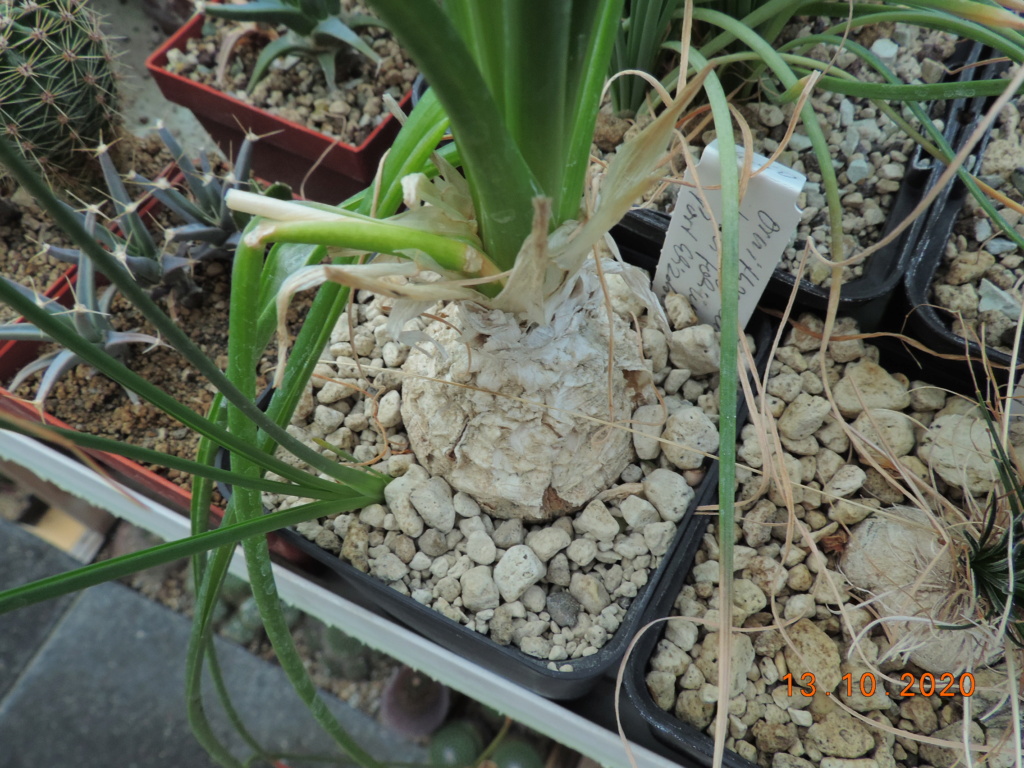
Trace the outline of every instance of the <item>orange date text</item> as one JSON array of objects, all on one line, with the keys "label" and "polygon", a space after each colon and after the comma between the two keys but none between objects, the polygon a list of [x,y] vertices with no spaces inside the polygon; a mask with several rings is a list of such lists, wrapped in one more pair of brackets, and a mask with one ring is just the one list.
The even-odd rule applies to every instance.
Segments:
[{"label": "orange date text", "polygon": [[[957,677],[950,673],[944,673],[937,676],[926,672],[918,676],[908,672],[899,676],[903,687],[895,694],[884,691],[885,695],[895,695],[901,697],[926,696],[954,697],[958,694],[968,698],[975,692],[975,679],[971,673],[966,672]],[[857,678],[850,673],[843,675],[841,681],[845,688],[846,697],[853,696],[855,691],[866,697],[875,695],[877,688],[875,676],[872,672],[865,672]],[[794,682],[800,695],[810,697],[816,695],[817,687],[815,675],[809,672],[800,675],[799,680],[795,680],[792,674],[788,673],[780,678],[787,683],[787,695],[794,696]],[[831,691],[825,691],[825,695],[831,695]],[[840,691],[845,690],[840,686]]]}]

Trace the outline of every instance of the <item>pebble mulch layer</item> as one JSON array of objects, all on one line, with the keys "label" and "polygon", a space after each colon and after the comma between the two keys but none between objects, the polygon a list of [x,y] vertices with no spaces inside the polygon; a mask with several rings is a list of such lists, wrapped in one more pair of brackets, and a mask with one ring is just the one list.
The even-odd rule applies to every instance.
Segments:
[{"label": "pebble mulch layer", "polygon": [[[823,259],[848,258],[880,241],[895,198],[912,162],[916,143],[889,117],[868,100],[818,90],[809,101],[825,132],[833,165],[836,169],[843,213],[842,254],[832,253],[827,204],[819,164],[804,129],[800,123],[778,162],[807,176],[807,182],[797,202],[803,212],[794,241],[785,251],[779,268],[800,275],[805,246],[809,238]],[[943,63],[954,53],[956,36],[898,23],[869,27],[855,33],[852,38],[872,51],[905,83],[937,83],[947,74]],[[740,112],[752,131],[754,151],[769,157],[778,149],[793,115],[794,104],[778,105],[765,101],[740,105]],[[843,52],[835,59],[835,66],[857,77],[861,82],[883,82],[880,76],[852,52]],[[802,277],[819,286],[827,286],[831,279],[831,268],[809,255]],[[784,30],[780,40],[796,39],[825,29],[825,20],[809,20]],[[604,115],[598,136],[598,148],[604,149],[625,132],[625,120],[616,133],[613,118]],[[832,61],[834,47],[817,45],[806,54],[819,61]],[[653,202],[670,212],[674,206],[675,186]],[[863,263],[844,267],[842,278],[844,283],[863,275]],[[693,154],[716,137],[710,129],[694,139]],[[914,126],[918,121],[904,108],[901,116]]]},{"label": "pebble mulch layer", "polygon": [[[710,525],[691,574],[675,602],[670,622],[650,661],[645,680],[656,704],[690,725],[712,734],[717,702],[727,698],[730,715],[727,747],[760,766],[807,768],[820,765],[907,768],[922,765],[952,768],[960,751],[932,745],[884,730],[890,728],[960,742],[964,716],[964,697],[906,696],[900,675],[909,671],[919,681],[922,670],[897,658],[885,660],[891,643],[877,626],[854,651],[851,640],[875,615],[859,605],[858,594],[844,576],[840,555],[849,530],[892,505],[909,502],[882,473],[870,466],[852,444],[847,429],[852,428],[876,446],[888,446],[906,473],[931,481],[945,498],[991,492],[996,474],[990,458],[970,473],[979,484],[963,490],[962,456],[974,454],[981,417],[972,402],[880,367],[878,349],[859,339],[833,341],[821,351],[821,320],[806,314],[781,344],[770,370],[764,404],[777,422],[783,454],[766,458],[753,425],[743,428],[738,453],[739,499],[761,498],[744,512],[736,531],[733,619],[736,626],[770,630],[733,634],[731,691],[723,698],[717,686],[718,660],[719,552],[715,527]],[[1004,699],[1006,666],[974,669],[978,689],[971,700],[971,740],[994,745],[1005,737],[1011,715]],[[791,516],[781,487],[772,481],[764,494],[760,471],[768,461],[783,461],[793,495]],[[841,422],[824,394],[821,373],[822,356]],[[817,689],[813,696],[802,695],[799,681],[804,673],[812,674]],[[858,684],[864,674],[877,684],[872,696],[861,695]],[[1010,767],[1013,749],[1005,750],[987,764]],[[856,334],[853,323],[838,321],[834,335]],[[877,729],[844,711],[840,703],[878,724]],[[787,626],[788,642],[776,626],[773,610]],[[841,677],[849,672],[856,683],[851,696]],[[789,672],[796,681],[792,689],[783,677]]]},{"label": "pebble mulch layer", "polygon": [[[401,417],[401,377],[396,373],[409,349],[387,336],[383,300],[361,295],[351,331],[344,317],[336,329],[310,392],[299,407],[290,430],[312,446],[317,437],[367,463],[378,459],[377,468],[397,478],[386,489],[386,503],[300,525],[303,535],[416,600],[504,645],[512,645],[562,671],[572,670],[572,660],[595,654],[618,628],[628,606],[668,550],[704,472],[705,454],[717,451],[717,345],[712,327],[699,325],[683,297],[670,296],[666,304],[673,329],[667,336],[645,314],[641,322],[644,353],[667,409],[667,418],[660,405],[642,406],[634,413],[636,459],[622,472],[619,481],[580,510],[543,525],[491,518],[469,495],[453,490],[441,477],[430,477],[408,450]],[[662,447],[654,433],[693,450]],[[298,500],[267,497],[268,507],[295,504]],[[642,309],[620,301],[616,309],[640,314]],[[356,363],[366,367],[361,377]]]},{"label": "pebble mulch layer", "polygon": [[[417,72],[395,41],[380,27],[361,28],[357,30],[383,60],[379,67],[355,51],[338,56],[337,82],[329,87],[322,70],[308,59],[281,58],[249,94],[247,88],[253,67],[265,41],[253,35],[239,42],[224,82],[217,82],[217,57],[234,25],[210,18],[204,26],[204,36],[188,40],[187,51],[169,50],[167,68],[171,71],[227,93],[245,102],[355,146],[360,145],[389,114],[383,102],[385,92],[397,101],[410,91]],[[346,12],[367,15],[367,9],[360,4],[344,0],[342,6]]]}]

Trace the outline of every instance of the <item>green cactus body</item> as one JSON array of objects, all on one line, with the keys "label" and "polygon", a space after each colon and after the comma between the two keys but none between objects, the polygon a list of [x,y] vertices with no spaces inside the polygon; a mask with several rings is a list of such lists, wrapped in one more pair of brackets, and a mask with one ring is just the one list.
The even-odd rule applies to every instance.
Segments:
[{"label": "green cactus body", "polygon": [[86,5],[85,0],[0,0],[0,129],[17,141],[23,152],[49,170],[71,170],[89,156],[84,150],[95,146],[103,135],[110,139],[118,120],[113,58],[100,27],[98,17]]}]

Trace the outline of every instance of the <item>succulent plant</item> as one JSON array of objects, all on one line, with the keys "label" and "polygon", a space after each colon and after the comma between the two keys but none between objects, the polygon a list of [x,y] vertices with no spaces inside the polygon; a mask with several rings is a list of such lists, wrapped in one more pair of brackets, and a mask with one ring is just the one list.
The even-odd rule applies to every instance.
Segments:
[{"label": "succulent plant", "polygon": [[[130,343],[161,344],[160,339],[144,333],[115,331],[108,315],[115,292],[112,286],[98,290],[92,262],[81,252],[77,262],[78,270],[77,287],[74,306],[69,309],[4,277],[0,278],[34,300],[36,304],[53,316],[72,324],[76,332],[92,343],[111,353]],[[61,349],[43,355],[20,370],[10,384],[10,389],[15,390],[33,373],[44,371],[34,402],[41,405],[61,376],[83,361],[79,356],[69,350]],[[28,323],[13,323],[0,326],[0,340],[52,341],[50,337],[38,328]],[[86,215],[86,229],[93,235],[97,229],[95,213]],[[133,403],[139,402],[137,396],[129,390],[128,395]]]},{"label": "succulent plant", "polygon": [[204,9],[208,15],[222,19],[287,26],[288,30],[286,34],[270,42],[261,52],[255,64],[247,89],[251,92],[266,73],[267,69],[275,59],[289,55],[296,55],[315,60],[324,72],[328,89],[336,90],[336,56],[347,49],[354,49],[376,64],[381,62],[380,56],[353,30],[357,26],[384,26],[380,20],[367,15],[347,14],[342,13],[340,0],[259,0],[240,5],[228,4],[209,4]]},{"label": "succulent plant", "polygon": [[[159,134],[184,175],[185,189],[174,188],[165,177],[152,180],[130,173],[127,181],[145,188],[145,195],[133,199],[110,157],[110,145],[102,144],[95,150],[115,210],[111,220],[120,230],[98,226],[101,206],[89,205],[82,211],[75,211],[91,237],[112,253],[135,280],[156,294],[173,290],[177,300],[184,305],[196,305],[202,295],[187,268],[202,259],[231,256],[249,216],[230,212],[223,201],[228,190],[249,188],[252,137],[241,146],[233,169],[223,179],[215,175],[207,157],[202,157],[198,168],[163,125],[158,127]],[[6,281],[55,317],[68,316],[79,334],[110,352],[135,341],[159,345],[160,340],[147,334],[116,332],[108,319],[114,289],[98,289],[94,264],[82,250],[44,245],[44,253],[54,259],[79,266],[76,301],[71,311],[28,288]],[[42,403],[60,377],[83,360],[67,349],[48,353],[23,368],[10,383],[12,391],[36,371],[45,370],[34,402]],[[138,211],[150,193],[185,223],[165,231],[163,244],[154,239]],[[51,341],[50,337],[30,323],[0,325],[0,340]],[[264,194],[290,195],[290,190],[273,185]],[[135,394],[129,391],[132,402],[138,402]]]},{"label": "succulent plant", "polygon": [[448,688],[414,669],[403,666],[395,670],[387,682],[381,694],[380,717],[385,726],[408,738],[420,738],[431,735],[445,720],[451,703],[451,694]]},{"label": "succulent plant", "polygon": [[112,137],[119,121],[113,57],[96,15],[83,0],[0,0],[0,128],[15,140],[25,155],[35,159],[48,171],[73,170],[78,160],[88,158],[85,148],[95,145],[102,136]]},{"label": "succulent plant", "polygon": [[370,678],[373,653],[371,649],[356,638],[346,634],[336,627],[321,625],[321,659],[331,671],[347,680],[366,680]]},{"label": "succulent plant", "polygon": [[1019,647],[1024,648],[1024,485],[1016,455],[1005,447],[990,413],[983,409],[989,431],[992,436],[992,450],[1000,480],[1000,492],[993,494],[983,518],[982,529],[977,537],[966,532],[970,552],[968,561],[977,594],[985,600],[988,608],[987,618],[994,621],[1005,620],[1006,635]]},{"label": "succulent plant", "polygon": [[[114,209],[112,220],[123,234],[102,228],[96,230],[96,238],[110,250],[141,285],[152,289],[158,294],[173,290],[178,300],[187,305],[197,304],[201,293],[193,282],[186,268],[203,259],[231,256],[249,216],[230,212],[224,202],[227,191],[234,189],[249,189],[253,137],[248,137],[240,148],[232,170],[222,178],[215,174],[207,157],[201,156],[198,168],[166,128],[159,125],[158,133],[184,175],[185,189],[176,188],[165,178],[150,179],[130,171],[123,180],[110,155],[110,145],[102,144],[95,150]],[[164,231],[164,242],[158,243],[137,211],[150,194],[183,222]],[[49,254],[62,261],[73,263],[79,261],[79,251],[72,249],[49,248]],[[145,194],[136,198],[129,194],[124,181],[145,189]],[[282,190],[275,186],[267,190],[268,194],[286,194],[290,200],[290,190]]]},{"label": "succulent plant", "polygon": [[[187,257],[196,261],[208,258],[225,257],[234,252],[242,230],[251,217],[232,212],[225,203],[226,192],[233,189],[248,189],[250,185],[252,147],[257,138],[249,135],[241,146],[231,168],[224,177],[216,176],[206,154],[200,156],[198,169],[165,126],[158,124],[157,131],[184,176],[187,193],[172,186],[166,177],[150,180],[131,170],[127,175],[125,181],[142,187],[185,223],[167,230],[165,237],[169,243],[187,243]],[[286,199],[291,199],[290,190],[273,186],[268,194],[287,193]]]},{"label": "succulent plant", "polygon": [[468,765],[472,765],[483,749],[484,743],[479,727],[475,723],[465,720],[457,720],[446,724],[433,735],[430,745],[430,764],[435,768],[462,768]]},{"label": "succulent plant", "polygon": [[491,760],[497,768],[543,768],[544,761],[537,749],[531,744],[522,738],[512,737],[504,740],[494,751],[491,756]]}]

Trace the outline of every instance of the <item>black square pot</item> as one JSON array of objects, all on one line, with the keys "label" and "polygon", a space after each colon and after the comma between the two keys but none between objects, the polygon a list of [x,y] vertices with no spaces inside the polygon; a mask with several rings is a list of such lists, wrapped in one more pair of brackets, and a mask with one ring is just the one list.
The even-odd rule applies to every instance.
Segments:
[{"label": "black square pot", "polygon": [[[926,225],[917,243],[903,282],[902,301],[905,317],[904,333],[938,354],[947,356],[946,363],[960,369],[962,376],[983,387],[990,378],[1002,385],[1006,383],[1012,361],[1009,354],[961,336],[952,330],[952,314],[934,304],[931,295],[931,287],[944,258],[946,248],[970,193],[963,180],[957,179],[940,193],[928,213]],[[962,146],[995,99],[979,97],[971,101],[964,111],[965,120],[962,125],[957,147]],[[965,171],[979,169],[991,136],[989,129],[965,163]],[[995,78],[1007,65],[1001,62],[990,65],[983,70],[983,78]],[[1014,379],[1019,381],[1022,366],[1018,361],[1018,372]]]}]

